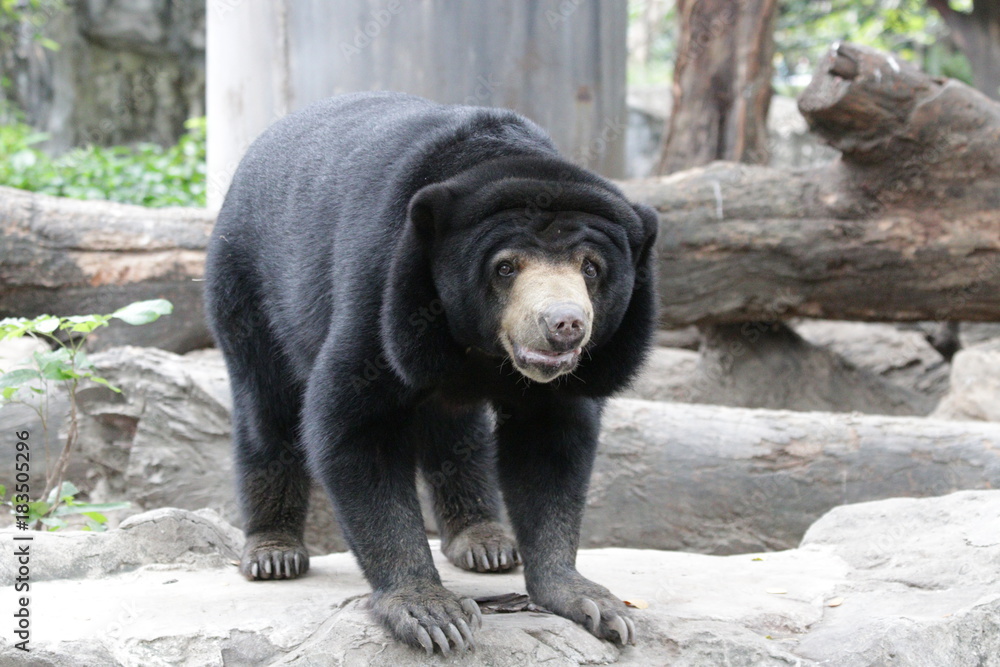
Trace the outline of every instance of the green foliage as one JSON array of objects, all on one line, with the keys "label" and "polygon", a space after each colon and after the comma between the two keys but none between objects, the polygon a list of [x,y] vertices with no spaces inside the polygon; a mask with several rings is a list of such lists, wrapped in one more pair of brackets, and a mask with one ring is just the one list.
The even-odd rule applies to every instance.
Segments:
[{"label": "green foliage", "polygon": [[[65,517],[71,515],[83,515],[85,519],[84,531],[103,532],[106,528],[107,518],[103,512],[126,509],[132,505],[128,502],[98,503],[79,502],[75,498],[79,491],[70,481],[64,481],[59,489],[52,489],[45,501],[37,501],[26,503],[28,510],[25,516],[29,525],[38,522],[46,526],[48,531],[54,531],[67,526]],[[6,489],[0,484],[0,501],[11,508],[13,512],[21,514],[14,509],[16,505],[14,498],[6,499]]]},{"label": "green foliage", "polygon": [[[168,300],[158,299],[132,303],[106,315],[58,316],[43,315],[33,318],[9,318],[0,320],[0,341],[27,336],[46,341],[55,346],[52,350],[34,353],[25,366],[4,372],[0,368],[0,406],[9,403],[19,403],[31,407],[39,417],[44,431],[48,431],[48,395],[54,383],[61,383],[66,388],[70,403],[70,418],[66,443],[46,482],[49,491],[43,500],[26,502],[26,498],[17,498],[18,507],[28,509],[17,513],[27,515],[29,524],[43,524],[54,530],[66,526],[66,515],[84,515],[88,530],[102,530],[107,520],[102,512],[127,507],[127,503],[94,504],[77,501],[75,497],[78,491],[70,482],[61,480],[78,433],[76,393],[82,381],[103,385],[115,392],[121,391],[98,374],[82,347],[87,335],[117,319],[132,325],[144,325],[172,312],[172,305]],[[0,486],[0,501],[6,496],[6,489]],[[3,503],[15,508],[14,498]]]},{"label": "green foliage", "polygon": [[65,9],[66,5],[64,0],[0,0],[0,48],[10,48],[16,41],[16,37],[22,28],[26,28],[32,38],[45,48],[54,51],[59,51],[59,45],[49,38],[43,36],[41,32],[46,22],[56,13]]},{"label": "green foliage", "polygon": [[[949,31],[938,13],[929,7],[927,0],[879,0],[868,2],[853,0],[781,0],[775,33],[776,53],[776,66],[779,75],[810,74],[819,57],[836,41],[848,41],[895,53],[917,64],[934,76],[949,76],[971,83],[971,69],[966,58],[943,39]],[[952,6],[961,9],[962,3],[952,2]]]},{"label": "green foliage", "polygon": [[[172,311],[172,303],[163,299],[131,303],[109,315],[93,315],[60,317],[43,315],[33,318],[7,318],[0,321],[0,341],[19,338],[25,336],[48,339],[56,344],[56,349],[46,352],[34,352],[32,359],[32,367],[16,369],[0,374],[0,400],[11,402],[21,388],[40,389],[32,383],[52,381],[75,381],[86,380],[106,386],[117,392],[117,388],[110,385],[107,380],[94,374],[92,364],[82,348],[84,336],[98,328],[107,326],[112,319],[118,319],[132,325],[147,324]],[[64,332],[64,336],[58,336],[56,332]]]},{"label": "green foliage", "polygon": [[[783,93],[796,94],[811,74],[819,58],[837,41],[849,41],[892,52],[915,63],[933,76],[947,76],[971,83],[971,68],[965,56],[947,39],[948,29],[938,13],[930,7],[927,0],[780,0],[776,19],[775,42],[776,87]],[[629,83],[665,83],[670,81],[676,50],[678,28],[676,11],[672,7],[659,22],[657,35],[650,45],[648,63],[630,63]],[[648,0],[629,0],[629,19],[631,24],[641,23]],[[970,11],[973,0],[951,0],[950,6],[958,11]]]},{"label": "green foliage", "polygon": [[72,150],[54,159],[36,147],[49,137],[22,123],[0,124],[0,184],[21,189],[80,199],[103,199],[152,207],[177,206],[204,206],[206,201],[205,157],[206,123],[204,117],[189,120],[185,125],[187,132],[174,147],[164,148],[155,144],[143,143],[134,148],[89,146]]}]

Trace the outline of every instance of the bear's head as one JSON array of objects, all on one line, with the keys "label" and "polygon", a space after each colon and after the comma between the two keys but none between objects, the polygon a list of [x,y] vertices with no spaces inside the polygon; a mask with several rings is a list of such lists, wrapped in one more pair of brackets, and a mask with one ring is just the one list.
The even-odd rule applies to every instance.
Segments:
[{"label": "bear's head", "polygon": [[656,236],[657,214],[648,207],[630,204],[610,182],[561,160],[501,159],[468,170],[451,179],[423,187],[410,199],[406,227],[393,260],[382,317],[383,336],[390,360],[399,375],[411,386],[429,386],[458,367],[463,356],[473,351],[508,361],[518,374],[536,383],[548,383],[562,376],[591,394],[604,395],[623,385],[636,370],[644,354],[655,322],[652,251]]}]

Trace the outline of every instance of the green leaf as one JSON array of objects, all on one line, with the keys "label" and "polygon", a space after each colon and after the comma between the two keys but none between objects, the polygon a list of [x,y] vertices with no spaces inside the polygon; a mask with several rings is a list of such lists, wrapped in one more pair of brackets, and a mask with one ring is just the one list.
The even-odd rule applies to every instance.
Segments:
[{"label": "green leaf", "polygon": [[86,316],[75,316],[64,318],[65,322],[62,326],[63,329],[67,329],[72,333],[82,333],[87,334],[102,326],[106,326],[111,316],[95,315],[88,315]]},{"label": "green leaf", "polygon": [[170,314],[173,309],[172,303],[164,299],[156,299],[152,300],[132,303],[116,311],[111,316],[133,325],[140,325],[149,323],[154,321],[162,315]]},{"label": "green leaf", "polygon": [[111,384],[108,380],[102,377],[90,375],[88,379],[96,383],[104,386],[116,393],[121,393],[121,389],[116,386]]},{"label": "green leaf", "polygon": [[3,499],[6,495],[6,488],[4,485],[0,485],[0,499]]},{"label": "green leaf", "polygon": [[39,519],[44,525],[49,526],[48,530],[53,531],[58,530],[67,526],[67,522],[65,520],[55,517],[48,517],[44,518]]},{"label": "green leaf", "polygon": [[45,317],[39,321],[35,321],[34,326],[34,330],[41,333],[50,333],[56,330],[59,326],[61,322],[60,318],[56,317]]},{"label": "green leaf", "polygon": [[[31,381],[41,379],[42,375],[36,369],[16,369],[0,375],[0,388],[11,388],[16,389]],[[5,390],[4,397],[9,398]]]},{"label": "green leaf", "polygon": [[[0,392],[0,396],[6,401],[11,401],[15,394],[17,393],[18,389],[17,387],[4,387]],[[36,389],[35,387],[31,389]]]},{"label": "green leaf", "polygon": [[[28,502],[29,512],[29,516],[36,517],[41,517],[46,515],[49,511],[52,504],[44,501],[34,501],[29,503]],[[51,493],[49,497],[53,497]]]},{"label": "green leaf", "polygon": [[86,525],[81,529],[87,531],[100,532],[104,532],[107,530],[107,526],[100,522],[95,521],[91,519],[87,519]]},{"label": "green leaf", "polygon": [[68,349],[63,347],[49,352],[35,352],[33,356],[43,378],[53,380],[65,380],[79,377],[77,373],[73,370],[73,353]]},{"label": "green leaf", "polygon": [[47,501],[50,505],[55,505],[57,497],[64,502],[72,502],[73,498],[79,491],[71,481],[64,481],[61,485],[59,489],[52,489],[49,494]]},{"label": "green leaf", "polygon": [[72,501],[73,497],[79,493],[79,489],[70,481],[64,481],[61,485],[59,496],[63,501]]}]

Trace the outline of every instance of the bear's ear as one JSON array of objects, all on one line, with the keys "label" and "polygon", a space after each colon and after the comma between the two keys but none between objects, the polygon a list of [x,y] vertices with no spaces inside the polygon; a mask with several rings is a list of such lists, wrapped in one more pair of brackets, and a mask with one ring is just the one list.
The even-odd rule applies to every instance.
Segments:
[{"label": "bear's ear", "polygon": [[422,188],[411,198],[408,208],[408,218],[419,239],[426,243],[432,241],[440,232],[450,217],[455,197],[455,193],[447,182],[430,184]]},{"label": "bear's ear", "polygon": [[380,325],[380,333],[389,363],[405,384],[418,389],[433,385],[447,375],[462,360],[462,351],[450,334],[447,318],[433,280],[434,239],[451,218],[451,206],[455,196],[446,184],[434,184],[423,188],[412,197],[408,209],[409,221],[396,243],[383,297]]},{"label": "bear's ear", "polygon": [[647,205],[638,203],[632,205],[642,224],[641,234],[641,238],[637,244],[633,244],[633,255],[637,266],[640,266],[643,260],[643,256],[656,241],[659,225],[659,215],[655,209]]}]

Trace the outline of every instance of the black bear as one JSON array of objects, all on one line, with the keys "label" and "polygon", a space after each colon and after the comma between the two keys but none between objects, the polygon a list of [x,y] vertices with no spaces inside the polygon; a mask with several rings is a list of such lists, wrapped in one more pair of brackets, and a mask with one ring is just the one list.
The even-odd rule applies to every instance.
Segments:
[{"label": "black bear", "polygon": [[[433,652],[472,647],[474,627],[482,623],[477,604],[443,588],[426,539],[415,484],[418,469],[431,481],[444,552],[458,568],[500,572],[523,562],[527,590],[535,602],[613,642],[634,643],[635,628],[622,602],[574,568],[580,526],[605,397],[628,383],[645,357],[655,323],[653,257],[658,215],[650,208],[630,203],[612,183],[561,158],[549,137],[533,123],[511,111],[434,103],[395,92],[336,96],[279,120],[252,144],[234,176],[209,244],[205,309],[232,379],[235,461],[247,539],[240,570],[250,580],[299,577],[309,566],[302,534],[311,477],[320,480],[332,499],[347,539],[373,590],[370,609],[397,639]],[[500,524],[501,491],[517,541]]]}]

